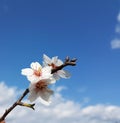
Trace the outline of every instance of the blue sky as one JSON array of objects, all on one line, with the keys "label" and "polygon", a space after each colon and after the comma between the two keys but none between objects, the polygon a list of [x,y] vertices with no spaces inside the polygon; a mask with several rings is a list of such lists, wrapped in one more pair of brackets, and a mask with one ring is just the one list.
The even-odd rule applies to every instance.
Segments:
[{"label": "blue sky", "polygon": [[4,81],[8,86],[16,86],[21,89],[24,89],[28,87],[29,83],[25,77],[21,75],[21,69],[29,66],[31,62],[36,61],[42,62],[42,56],[44,53],[51,57],[57,55],[60,59],[64,60],[66,56],[74,57],[78,59],[77,66],[73,67],[66,67],[65,69],[71,71],[72,76],[69,80],[62,79],[56,83],[56,86],[64,86],[68,88],[62,92],[62,93],[65,98],[73,100],[77,102],[83,102],[86,98],[89,101],[84,105],[101,104],[111,104],[120,106],[120,100],[119,96],[120,90],[120,46],[115,47],[113,48],[111,43],[114,39],[118,39],[118,45],[120,41],[120,31],[115,31],[118,27],[120,30],[120,21],[118,18],[120,11],[120,1],[116,0],[98,0],[100,1],[92,0],[59,0],[61,1],[55,0],[19,0],[21,1],[13,0],[0,0],[0,52],[0,81]]}]

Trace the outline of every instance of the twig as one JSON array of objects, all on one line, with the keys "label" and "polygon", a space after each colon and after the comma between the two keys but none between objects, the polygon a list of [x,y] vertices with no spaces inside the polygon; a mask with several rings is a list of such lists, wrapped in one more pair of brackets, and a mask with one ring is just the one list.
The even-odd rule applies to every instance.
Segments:
[{"label": "twig", "polygon": [[65,62],[60,66],[55,67],[57,68],[52,69],[52,72],[50,73],[54,73],[58,71],[59,70],[60,70],[69,65],[70,66],[75,66],[76,64],[77,59],[75,58],[74,58],[70,60],[70,58],[68,57],[66,57]]},{"label": "twig", "polygon": [[[9,108],[5,110],[4,114],[0,117],[0,123],[3,122],[4,122],[5,119],[8,114],[18,105],[28,107],[33,109],[34,111],[34,105],[36,104],[28,104],[21,102],[24,97],[29,93],[29,89],[27,88],[23,93],[19,99]],[[66,57],[65,61],[62,65],[57,67],[53,69],[52,70],[51,72],[52,74],[58,71],[59,70],[60,70],[69,65],[70,66],[75,66],[76,64],[77,59],[75,59],[75,58],[70,60],[70,58],[68,57]]]},{"label": "twig", "polygon": [[24,106],[32,109],[35,110],[34,105],[35,107],[35,104],[31,104],[20,102],[19,101],[17,105],[22,106]]},{"label": "twig", "polygon": [[22,95],[11,107],[6,110],[0,119],[0,122],[6,119],[5,118],[18,104],[19,106],[19,104],[24,97],[29,93],[29,89],[26,89]]}]

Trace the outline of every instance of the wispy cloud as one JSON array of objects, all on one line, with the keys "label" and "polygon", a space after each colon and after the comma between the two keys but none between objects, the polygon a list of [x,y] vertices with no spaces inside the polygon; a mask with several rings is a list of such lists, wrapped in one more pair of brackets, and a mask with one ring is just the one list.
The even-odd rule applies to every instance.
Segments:
[{"label": "wispy cloud", "polygon": [[118,22],[120,22],[120,11],[117,17]]},{"label": "wispy cloud", "polygon": [[[112,40],[111,43],[111,48],[114,49],[119,49],[120,47],[120,38],[118,37],[114,37],[116,38]],[[116,25],[115,31],[118,36],[120,35],[120,11],[117,17],[117,21],[118,21]]]},{"label": "wispy cloud", "polygon": [[120,11],[117,17],[118,24],[116,26],[116,33],[120,33]]},{"label": "wispy cloud", "polygon": [[[39,123],[44,123],[42,122],[49,123],[81,123],[115,123],[116,121],[120,121],[120,108],[119,106],[111,105],[98,104],[96,105],[91,105],[84,107],[82,107],[80,103],[77,103],[74,101],[63,98],[63,97],[59,91],[61,87],[59,87],[56,92],[53,98],[53,103],[49,106],[43,106],[38,100],[36,104],[36,110],[34,111],[30,109],[28,109],[24,107],[19,107],[12,111],[7,118],[7,123],[22,123],[20,122],[29,123],[34,123],[32,122]],[[10,102],[6,100],[9,100],[16,99],[16,89],[12,87],[9,87],[2,82],[1,84],[0,82],[0,98],[2,101],[0,100],[0,114],[2,114],[6,108],[6,104],[7,103],[9,103]],[[1,103],[3,102],[7,102],[5,103]]]},{"label": "wispy cloud", "polygon": [[111,47],[112,49],[116,49],[120,48],[120,39],[115,39],[111,41]]},{"label": "wispy cloud", "polygon": [[116,33],[120,33],[120,25],[119,23],[116,27],[115,31]]}]

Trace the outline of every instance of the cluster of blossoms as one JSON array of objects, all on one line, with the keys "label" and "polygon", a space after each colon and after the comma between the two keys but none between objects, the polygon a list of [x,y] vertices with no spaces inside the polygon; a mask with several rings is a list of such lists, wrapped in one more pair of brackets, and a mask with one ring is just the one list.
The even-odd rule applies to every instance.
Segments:
[{"label": "cluster of blossoms", "polygon": [[32,62],[30,66],[32,68],[26,68],[22,69],[21,74],[26,76],[29,81],[30,81],[29,92],[30,92],[29,95],[28,99],[32,102],[36,100],[39,96],[39,98],[41,102],[42,103],[46,105],[49,105],[51,101],[50,102],[50,97],[53,93],[53,90],[49,89],[48,86],[55,83],[55,82],[61,78],[69,78],[70,76],[70,74],[66,71],[62,69],[60,70],[55,71],[57,72],[52,73],[52,70],[55,69],[63,64],[63,63],[60,59],[59,60],[57,56],[50,58],[46,55],[44,53],[43,58],[43,65],[39,64],[41,63],[36,62]]}]

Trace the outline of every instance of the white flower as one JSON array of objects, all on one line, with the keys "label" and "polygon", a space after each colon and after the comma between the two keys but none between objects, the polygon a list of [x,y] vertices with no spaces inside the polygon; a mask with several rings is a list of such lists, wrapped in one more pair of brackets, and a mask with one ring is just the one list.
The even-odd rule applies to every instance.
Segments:
[{"label": "white flower", "polygon": [[[46,55],[44,53],[43,57],[43,61],[44,59],[43,64],[45,66],[51,66],[52,68],[53,69],[57,67],[62,65],[63,63],[64,62],[59,59],[58,60],[58,56],[52,57],[52,59],[51,59]],[[55,80],[57,80],[61,78],[59,77],[64,78],[69,78],[70,77],[70,73],[64,70],[58,70],[57,72],[53,73],[53,76]]]},{"label": "white flower", "polygon": [[41,103],[46,104],[44,105],[49,105],[51,101],[50,102],[50,97],[53,93],[53,91],[48,88],[48,85],[55,83],[55,79],[53,79],[53,74],[51,74],[51,68],[52,68],[51,66],[47,66],[42,68],[42,66],[37,62],[32,62],[30,66],[32,67],[30,68],[28,68],[22,69],[21,74],[27,76],[27,78],[30,82],[29,91],[29,99],[32,103],[34,101],[39,97]]},{"label": "white flower", "polygon": [[28,99],[32,102],[36,100],[38,98],[41,100],[39,101],[45,105],[49,105],[51,102],[50,97],[53,93],[53,91],[48,88],[48,85],[51,84],[51,80],[49,79],[41,79],[39,82],[35,83],[31,83],[29,89],[30,95],[29,93],[29,98]]},{"label": "white flower", "polygon": [[[52,76],[53,76],[51,73],[51,68],[52,67],[48,66],[42,68],[42,66],[37,62],[32,62],[30,66],[32,67],[30,68],[28,68],[22,69],[21,74],[27,76],[27,78],[30,82],[35,83],[41,80],[42,79],[47,79],[51,78],[51,80],[52,80]],[[51,81],[51,82],[55,82],[55,81]]]}]

